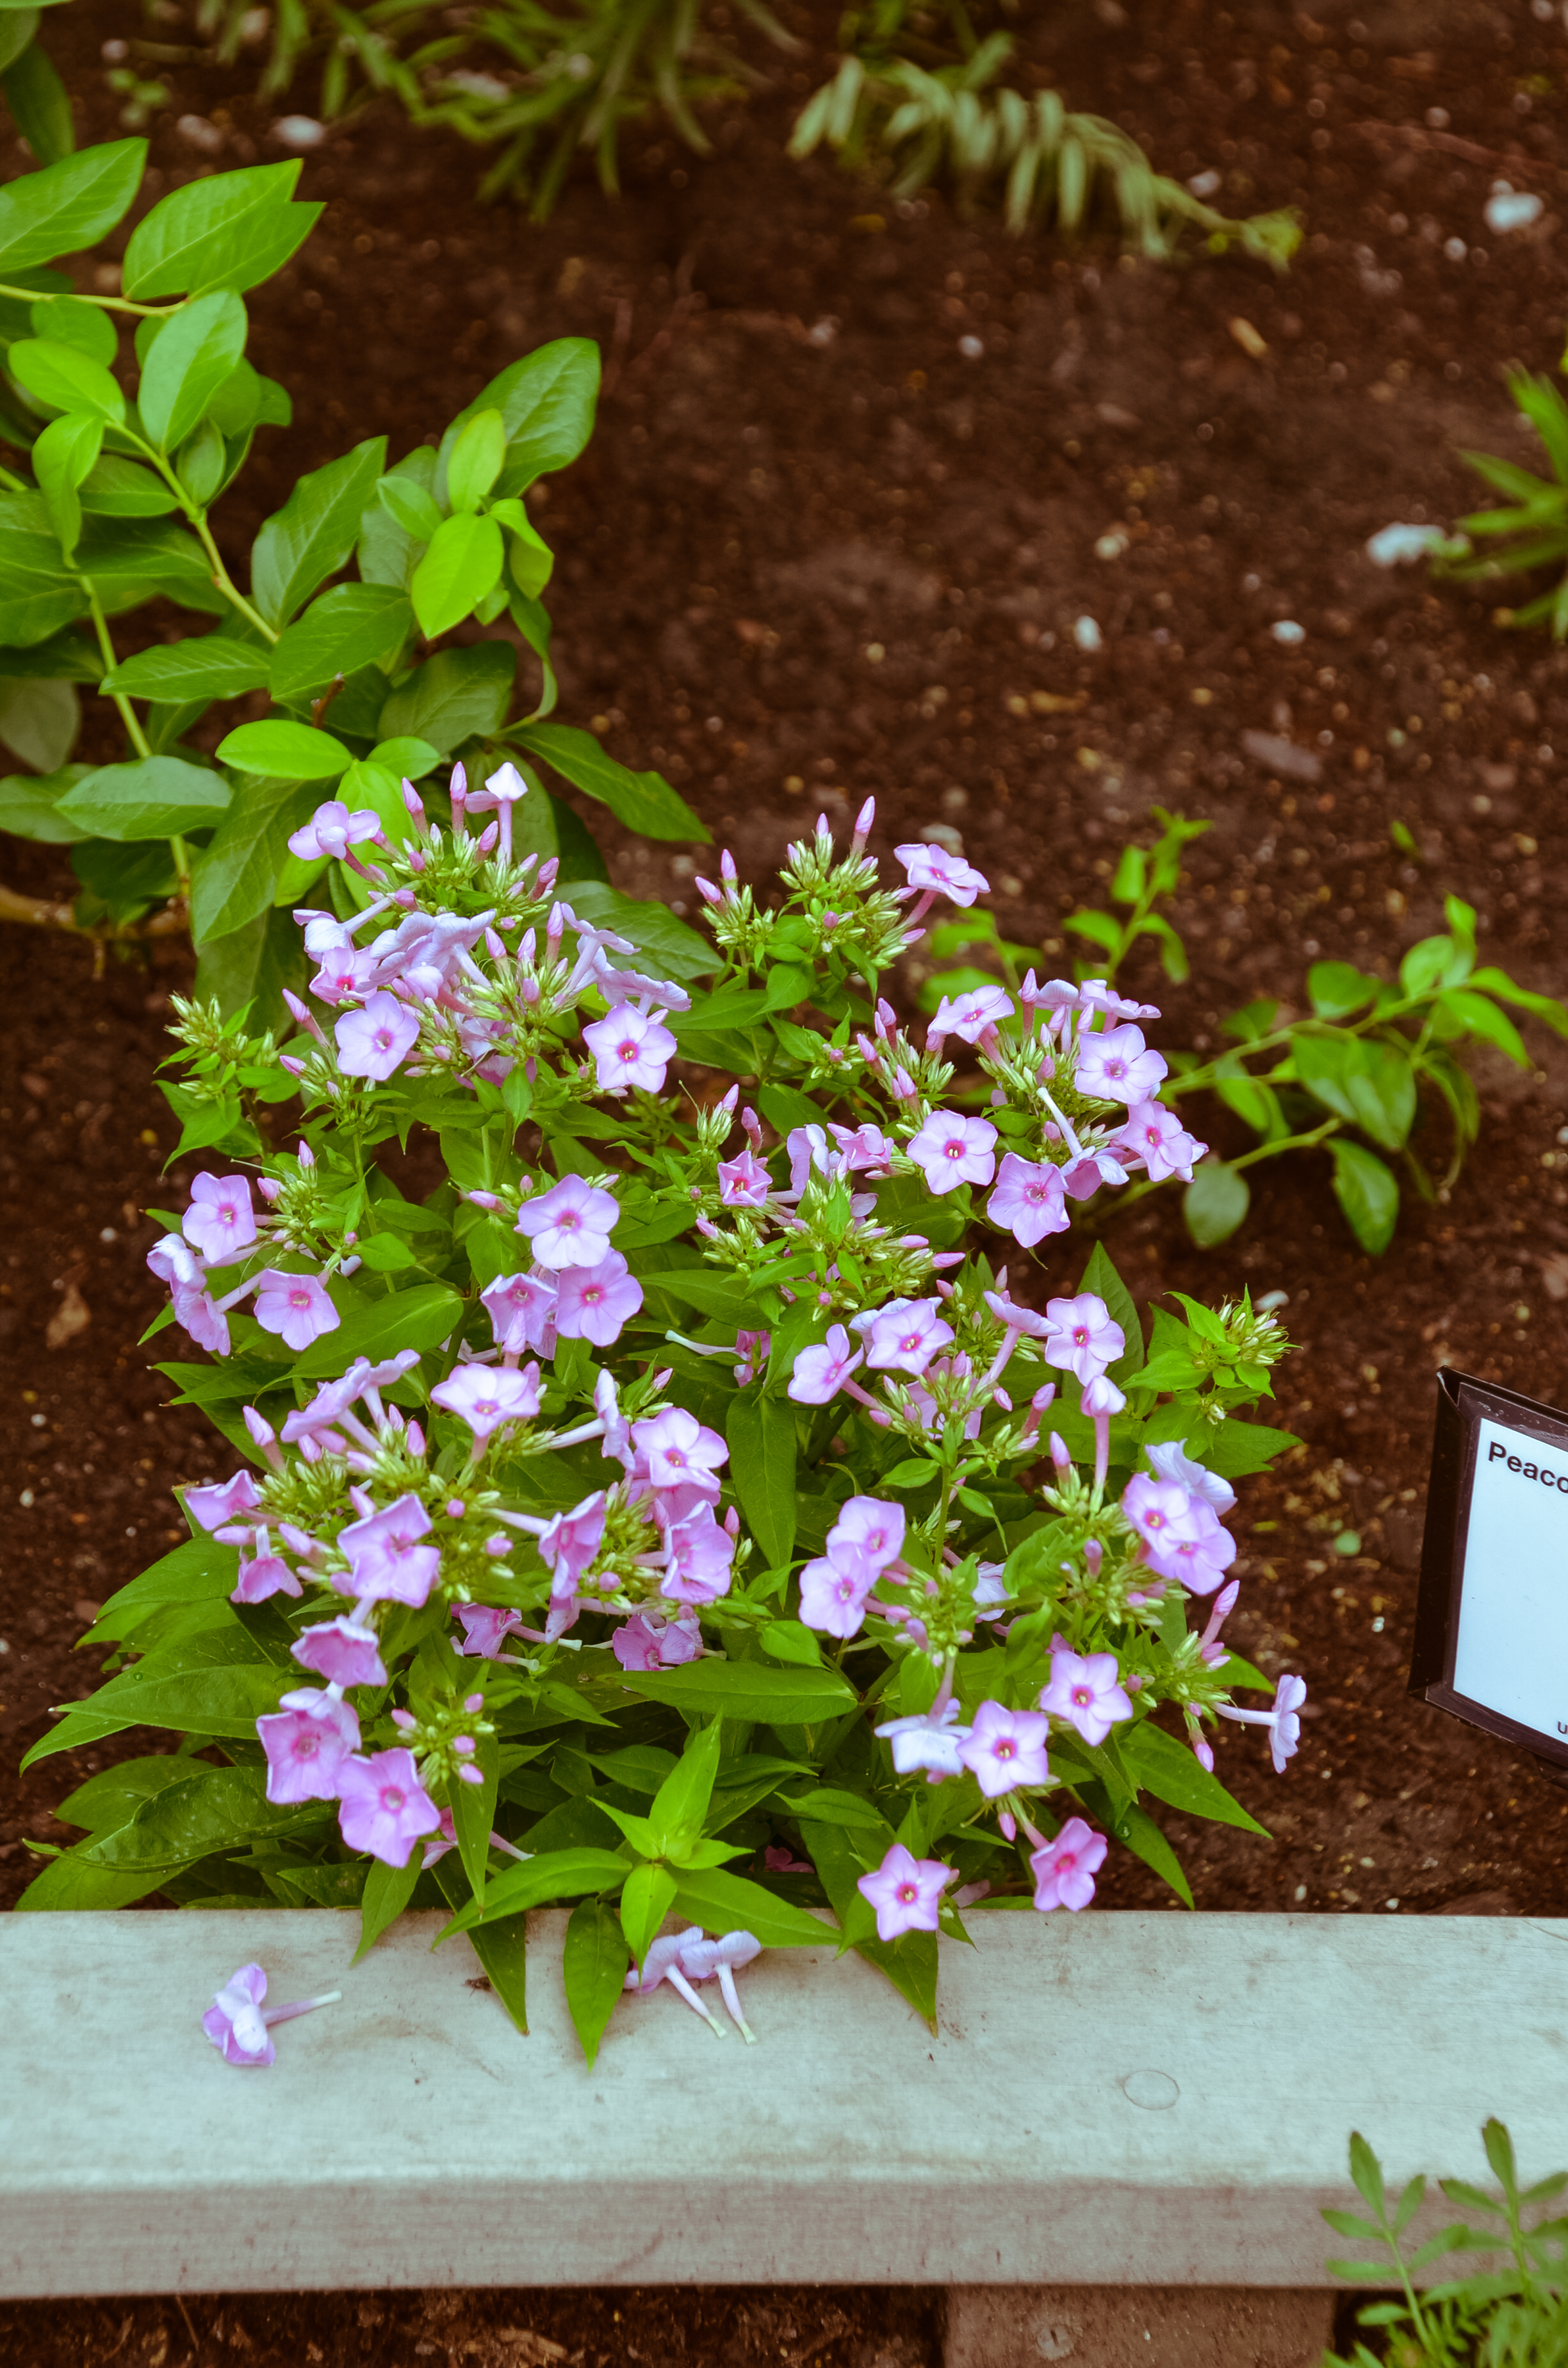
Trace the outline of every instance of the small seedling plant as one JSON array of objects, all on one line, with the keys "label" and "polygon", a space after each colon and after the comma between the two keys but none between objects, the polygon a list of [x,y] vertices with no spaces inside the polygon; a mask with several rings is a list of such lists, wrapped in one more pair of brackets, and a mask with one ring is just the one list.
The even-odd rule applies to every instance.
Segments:
[{"label": "small seedling plant", "polygon": [[[331,873],[295,916],[315,971],[284,1047],[198,1001],[178,1006],[180,1155],[209,1158],[151,1258],[187,1351],[159,1368],[246,1459],[233,1477],[185,1490],[193,1537],[106,1604],[89,1639],[114,1648],[105,1682],[34,1748],[33,1762],[137,1726],[182,1739],[96,1775],[61,1804],[86,1838],[42,1869],[25,1907],[104,1907],[157,1892],[181,1904],[358,1905],[367,1949],[403,1909],[445,1904],[521,2023],[526,1910],[572,1901],[564,1969],[572,2010],[590,2057],[626,1982],[725,1980],[760,1946],[856,1947],[932,2016],[940,1932],[961,1940],[967,1911],[1082,1909],[1113,1839],[1192,1896],[1150,1803],[1262,1831],[1212,1772],[1216,1722],[1259,1725],[1281,1770],[1298,1744],[1302,1680],[1269,1680],[1221,1641],[1234,1600],[1232,1486],[1294,1442],[1253,1419],[1286,1342],[1272,1316],[1182,1300],[1143,1321],[1104,1250],[1058,1265],[1073,1211],[1135,1172],[1188,1171],[1201,1151],[1159,1097],[1165,1066],[1137,1024],[1157,1015],[1097,981],[989,985],[940,1009],[916,1042],[880,991],[938,898],[970,905],[987,883],[937,848],[904,845],[892,889],[869,849],[869,806],[845,850],[825,825],[790,848],[771,904],[742,884],[727,854],[702,890],[710,936],[645,905],[593,921],[527,842],[537,790],[510,765],[400,787],[401,818],[324,800],[291,842]],[[985,1117],[952,1106],[955,1044],[989,1080]]]},{"label": "small seedling plant", "polygon": [[[1334,1196],[1359,1246],[1373,1256],[1387,1250],[1398,1220],[1402,1181],[1424,1201],[1447,1197],[1479,1132],[1481,1102],[1463,1056],[1472,1047],[1490,1044],[1516,1065],[1529,1067],[1531,1058],[1510,1010],[1568,1036],[1568,1011],[1560,1001],[1519,986],[1501,967],[1478,962],[1475,910],[1455,894],[1445,898],[1446,930],[1408,949],[1392,981],[1337,961],[1316,962],[1306,973],[1306,1010],[1297,1017],[1268,997],[1245,1005],[1220,1024],[1230,1047],[1217,1055],[1173,1052],[1165,1100],[1211,1092],[1258,1140],[1230,1159],[1210,1156],[1184,1184],[1183,1211],[1193,1239],[1205,1247],[1229,1239],[1248,1215],[1250,1168],[1290,1153],[1324,1151],[1331,1160]],[[1183,848],[1210,825],[1155,808],[1163,831],[1153,848],[1124,848],[1109,893],[1119,912],[1081,908],[1062,924],[1094,949],[1087,960],[1112,979],[1141,940],[1152,941],[1167,977],[1180,983],[1190,973],[1186,945],[1156,903],[1176,891]],[[926,1008],[1000,973],[1011,981],[1033,951],[1002,940],[990,914],[983,913],[933,932],[934,955],[968,954],[966,966],[937,970],[921,985]],[[1437,1175],[1416,1147],[1427,1104],[1445,1111],[1450,1131],[1448,1158]],[[1174,1176],[1140,1177],[1113,1204],[1119,1212]]]},{"label": "small seedling plant", "polygon": [[[0,889],[0,916],[119,938],[188,929],[199,954],[199,992],[267,1026],[281,1016],[280,989],[305,975],[290,909],[324,880],[347,914],[365,901],[364,884],[321,844],[304,857],[289,845],[332,785],[347,811],[374,814],[394,837],[411,830],[400,787],[457,754],[491,770],[505,759],[537,791],[520,825],[536,857],[558,859],[585,913],[616,905],[594,840],[546,775],[602,803],[643,836],[706,839],[701,824],[665,781],[619,766],[589,734],[558,721],[545,593],[554,557],[528,514],[529,489],[576,458],[591,435],[600,371],[596,347],[561,339],[511,363],[429,443],[389,465],[385,438],[372,437],[303,477],[256,537],[244,571],[226,561],[212,519],[261,431],[289,425],[289,396],[247,360],[245,295],[293,256],[323,209],[294,199],[298,161],[202,177],[167,195],[139,220],[125,248],[119,294],[78,295],[52,262],[101,238],[132,208],[145,165],[145,142],[134,138],[84,151],[0,189],[0,438],[17,459],[0,472],[0,737],[34,769],[0,780],[0,830],[69,847],[82,891],[68,906]],[[94,685],[117,711],[127,754],[96,768],[68,761],[81,723],[76,684]],[[158,598],[190,620],[180,636],[121,656],[118,622]],[[539,696],[525,712],[517,677],[525,651],[537,660]],[[448,637],[476,620],[489,634],[456,646]],[[243,700],[250,720],[222,725]]]},{"label": "small seedling plant", "polygon": [[[1471,2217],[1448,2225],[1407,2253],[1405,2235],[1426,2198],[1426,2180],[1418,2175],[1408,2182],[1391,2209],[1381,2162],[1363,2136],[1351,2134],[1350,2173],[1370,2217],[1328,2209],[1322,2215],[1335,2234],[1382,2247],[1383,2259],[1328,2261],[1334,2275],[1380,2286],[1397,2281],[1403,2299],[1374,2301],[1357,2314],[1361,2328],[1379,2331],[1379,2351],[1359,2341],[1347,2358],[1331,2354],[1326,2368],[1559,2368],[1568,2353],[1568,2220],[1545,2210],[1568,2190],[1568,2171],[1520,2189],[1510,2132],[1494,2117],[1482,2131],[1486,2159],[1503,2196],[1500,2203],[1466,2181],[1444,2178],[1438,2183],[1443,2197]],[[1456,2251],[1506,2256],[1507,2264],[1416,2289],[1414,2275]]]}]

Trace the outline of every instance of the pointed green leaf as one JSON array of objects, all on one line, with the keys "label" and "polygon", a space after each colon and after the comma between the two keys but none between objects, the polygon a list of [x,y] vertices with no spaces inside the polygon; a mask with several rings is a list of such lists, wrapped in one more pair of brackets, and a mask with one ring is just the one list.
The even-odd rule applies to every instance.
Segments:
[{"label": "pointed green leaf", "polygon": [[645,1863],[634,1867],[621,1890],[619,1912],[621,1975],[625,1969],[625,1957],[629,1948],[641,1973],[648,1949],[675,1902],[677,1878],[665,1866]]},{"label": "pointed green leaf", "polygon": [[812,1725],[844,1714],[857,1704],[854,1690],[835,1670],[705,1659],[676,1668],[621,1672],[620,1682],[629,1691],[688,1713],[708,1716],[721,1714],[774,1725]]},{"label": "pointed green leaf", "polygon": [[1362,2135],[1353,2131],[1349,2142],[1349,2163],[1352,2178],[1358,2191],[1382,2225],[1386,2220],[1386,2203],[1382,2169],[1375,2154]]},{"label": "pointed green leaf", "polygon": [[252,552],[252,596],[260,613],[275,627],[284,625],[324,581],[346,564],[358,534],[361,516],[384,466],[386,438],[369,438],[346,455],[301,479],[284,506],[260,529]]},{"label": "pointed green leaf", "polygon": [[221,633],[210,633],[143,651],[117,666],[102,681],[102,690],[165,702],[210,701],[237,698],[267,683],[268,656],[261,645],[232,639]]},{"label": "pointed green leaf", "polygon": [[781,1569],[789,1564],[794,1544],[797,1508],[796,1489],[797,1432],[794,1406],[785,1398],[765,1396],[760,1380],[730,1401],[725,1433],[730,1451],[731,1477],[748,1524],[764,1554],[766,1568]]},{"label": "pointed green leaf", "polygon": [[108,369],[75,346],[50,339],[18,339],[10,346],[6,357],[7,367],[28,392],[60,413],[83,415],[117,425],[124,422],[128,409],[123,393]]},{"label": "pointed green leaf", "polygon": [[124,843],[169,837],[218,823],[230,806],[232,793],[228,783],[215,771],[171,756],[159,756],[97,768],[85,776],[58,803],[63,817],[106,838]]},{"label": "pointed green leaf", "polygon": [[623,1988],[627,1971],[627,1944],[615,1913],[596,1899],[585,1899],[571,1912],[564,1943],[562,1967],[568,2007],[589,2067],[593,2065],[602,2035]]},{"label": "pointed green leaf", "polygon": [[238,727],[221,740],[217,751],[219,761],[256,776],[297,782],[335,780],[353,761],[352,752],[330,733],[285,718],[273,718]]},{"label": "pointed green leaf", "polygon": [[437,651],[385,700],[377,727],[381,738],[416,735],[446,757],[469,737],[489,735],[500,730],[509,704],[516,677],[517,653],[511,643],[486,640],[466,647]]},{"label": "pointed green leaf", "polygon": [[464,620],[500,579],[505,555],[502,530],[490,518],[460,513],[443,520],[414,574],[409,589],[420,629],[427,640],[434,640]]},{"label": "pointed green leaf", "polygon": [[[34,38],[6,69],[4,75],[5,98],[17,129],[41,164],[48,165],[69,156],[75,146],[71,101],[62,78],[39,41]],[[22,17],[32,12],[21,9]]]},{"label": "pointed green leaf", "polygon": [[1374,1257],[1387,1249],[1397,1222],[1399,1204],[1398,1181],[1383,1162],[1363,1145],[1342,1137],[1334,1137],[1328,1145],[1334,1160],[1334,1192],[1345,1216],[1362,1248]]},{"label": "pointed green leaf", "polygon": [[378,1860],[369,1868],[361,1898],[361,1935],[352,1963],[358,1964],[378,1939],[405,1909],[418,1882],[422,1862],[420,1850],[415,1849],[403,1868],[396,1868]]},{"label": "pointed green leaf", "polygon": [[1119,1747],[1126,1768],[1135,1782],[1172,1806],[1190,1814],[1262,1835],[1267,1832],[1193,1756],[1184,1744],[1145,1717],[1119,1736]]},{"label": "pointed green leaf", "polygon": [[[579,1846],[542,1851],[525,1862],[510,1867],[489,1880],[482,1915],[487,1923],[568,1897],[619,1889],[631,1871],[631,1861],[598,1848]],[[460,1909],[437,1939],[478,1926],[482,1913],[479,1904],[472,1900]]]},{"label": "pointed green leaf", "polygon": [[397,657],[414,622],[411,602],[398,587],[369,584],[344,584],[326,591],[284,632],[272,654],[268,679],[273,697],[282,703],[296,703],[323,690],[339,675],[347,677],[371,665],[385,671]]},{"label": "pointed green leaf", "polygon": [[20,176],[0,190],[0,276],[13,277],[19,269],[89,248],[119,221],[131,204],[142,178],[148,143],[141,138],[88,148],[33,174]]},{"label": "pointed green leaf", "polygon": [[681,1758],[661,1785],[650,1808],[648,1821],[654,1834],[654,1855],[675,1848],[679,1839],[700,1834],[713,1792],[722,1745],[722,1721],[716,1716],[708,1725],[689,1736]]},{"label": "pointed green leaf", "polygon": [[203,416],[211,398],[234,370],[244,353],[248,324],[244,302],[233,290],[221,290],[192,300],[167,321],[151,347],[138,389],[138,408],[144,429],[163,452],[177,447]]},{"label": "pointed green leaf", "polygon": [[452,1818],[461,1861],[474,1896],[483,1901],[487,1879],[491,1833],[494,1819],[499,1772],[500,1744],[494,1733],[479,1735],[472,1765],[478,1769],[484,1782],[477,1786],[458,1779],[453,1782],[449,1797]]},{"label": "pointed green leaf", "polygon": [[836,1937],[833,1927],[758,1884],[720,1869],[676,1873],[676,1904],[680,1912],[716,1934],[742,1929],[750,1932],[766,1947],[829,1946]]},{"label": "pointed green leaf", "polygon": [[447,496],[453,511],[472,511],[491,490],[500,473],[506,453],[506,427],[500,409],[489,408],[471,414],[460,431],[447,464]]},{"label": "pointed green leaf", "polygon": [[51,679],[15,680],[0,677],[0,739],[19,759],[45,777],[55,776],[64,767],[80,729],[80,712],[76,691],[69,682]]},{"label": "pointed green leaf", "polygon": [[324,209],[321,202],[289,202],[303,162],[298,158],[196,179],[169,193],[141,220],[128,243],[122,268],[122,292],[140,302],[222,289],[242,292],[269,278],[290,257]]},{"label": "pointed green leaf", "polygon": [[[257,920],[272,904],[275,882],[288,856],[287,837],[307,820],[322,795],[320,786],[262,779],[242,782],[209,846],[192,860],[191,928],[198,949],[228,939]],[[259,961],[264,950],[259,940],[255,952]]]},{"label": "pointed green leaf", "polygon": [[443,440],[437,478],[437,495],[445,490],[447,466],[460,432],[476,414],[491,408],[501,412],[506,437],[506,463],[494,490],[501,495],[522,494],[541,475],[566,468],[585,448],[592,433],[600,372],[598,347],[587,339],[569,338],[553,341],[508,366],[450,423]]},{"label": "pointed green leaf", "polygon": [[633,773],[608,756],[592,734],[570,726],[540,723],[520,728],[513,735],[520,746],[542,759],[584,793],[606,804],[626,827],[647,838],[710,843],[710,835],[694,812],[671,786],[656,772]]}]

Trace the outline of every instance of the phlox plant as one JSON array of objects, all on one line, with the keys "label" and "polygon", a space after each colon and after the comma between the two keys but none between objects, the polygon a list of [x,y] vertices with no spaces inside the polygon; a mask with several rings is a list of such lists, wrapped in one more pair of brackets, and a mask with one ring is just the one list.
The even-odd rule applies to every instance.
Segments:
[{"label": "phlox plant", "polygon": [[[148,1261],[171,1292],[165,1325],[202,1351],[159,1367],[247,1459],[233,1477],[184,1491],[193,1538],[113,1597],[88,1633],[118,1648],[104,1683],[34,1748],[33,1760],[136,1726],[172,1730],[180,1745],[96,1775],[61,1805],[87,1838],[43,1868],[27,1908],[104,1907],[158,1892],[179,1904],[358,1904],[367,1948],[403,1909],[444,1903],[521,2022],[525,1911],[571,1900],[565,1985],[589,2056],[622,1989],[717,1982],[737,2021],[734,1971],[759,1949],[840,1940],[933,2014],[939,1932],[960,1940],[968,1911],[1083,1909],[1113,1838],[1191,1895],[1146,1798],[1261,1832],[1212,1771],[1218,1721],[1262,1726],[1278,1770],[1297,1748],[1302,1680],[1267,1681],[1220,1638],[1234,1600],[1232,1484],[1295,1442],[1249,1419],[1286,1340],[1250,1304],[1157,1309],[1150,1338],[1106,1253],[1057,1262],[1074,1212],[1136,1174],[1187,1173],[1201,1151],[1160,1098],[1165,1065],[1139,1025],[1157,1015],[1094,980],[961,995],[914,1037],[880,991],[941,899],[967,907],[987,882],[937,848],[903,845],[892,888],[868,848],[870,806],[842,849],[825,825],[790,848],[775,902],[742,884],[727,853],[701,891],[713,942],[628,899],[624,929],[590,920],[525,841],[533,790],[512,766],[402,788],[403,825],[330,799],[291,837],[301,862],[324,850],[335,890],[295,914],[315,972],[283,1049],[195,1000],[177,1006],[186,1143],[209,1159]],[[984,1117],[955,1106],[959,1064],[988,1081]]]},{"label": "phlox plant", "polygon": [[[508,760],[534,791],[522,825],[536,857],[560,860],[585,915],[612,916],[617,903],[592,837],[543,777],[559,777],[647,837],[706,839],[701,824],[661,777],[627,771],[587,733],[558,721],[544,594],[554,559],[526,507],[531,487],[578,457],[593,428],[600,362],[591,342],[562,339],[510,364],[447,425],[441,438],[392,463],[379,436],[304,475],[255,537],[241,581],[224,558],[210,518],[262,430],[289,425],[289,396],[247,361],[244,294],[289,261],[323,209],[293,199],[299,161],[203,177],[172,192],[141,217],[124,250],[120,294],[77,294],[51,260],[100,240],[134,204],[146,143],[133,139],[85,150],[0,189],[0,437],[18,463],[0,470],[0,737],[37,770],[0,780],[0,829],[71,847],[83,893],[68,906],[0,889],[0,916],[112,937],[189,931],[200,958],[198,992],[267,1026],[282,1016],[281,989],[305,977],[290,908],[330,871],[343,913],[356,910],[358,874],[335,864],[325,844],[290,854],[290,840],[334,784],[347,810],[372,814],[393,838],[411,830],[400,786],[459,754],[490,769]],[[75,683],[97,685],[119,712],[127,756],[94,768],[67,761],[80,724]],[[113,621],[156,598],[208,625],[121,658]],[[526,647],[539,661],[540,698],[517,717],[517,660]],[[437,646],[472,621],[498,635]],[[244,700],[251,714],[224,730],[225,712]],[[132,351],[122,352],[119,322],[135,324]]]}]

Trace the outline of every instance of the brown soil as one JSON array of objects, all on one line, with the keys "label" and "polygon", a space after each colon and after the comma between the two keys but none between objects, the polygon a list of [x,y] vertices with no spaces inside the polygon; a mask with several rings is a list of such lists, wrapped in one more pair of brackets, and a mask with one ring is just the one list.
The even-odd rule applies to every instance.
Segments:
[{"label": "brown soil", "polygon": [[[1501,628],[1485,596],[1371,568],[1361,546],[1391,518],[1452,518],[1476,500],[1455,446],[1538,459],[1500,386],[1503,363],[1550,369],[1562,347],[1564,35],[1517,6],[1369,0],[1316,22],[1263,6],[1218,15],[1189,1],[1108,29],[1086,10],[1040,11],[1023,43],[1077,103],[1116,116],[1174,174],[1220,168],[1234,210],[1298,203],[1310,234],[1289,279],[1232,256],[1164,269],[1119,262],[1113,244],[1015,243],[931,197],[903,206],[781,153],[797,92],[821,78],[834,9],[785,9],[812,47],[790,86],[714,120],[718,154],[703,164],[651,132],[631,142],[621,204],[576,181],[548,227],[472,207],[472,157],[376,108],[307,159],[301,188],[330,209],[296,264],[254,299],[256,359],[293,391],[296,427],[272,435],[220,520],[236,555],[297,472],[383,428],[397,453],[428,436],[515,352],[566,332],[601,340],[610,383],[589,456],[550,491],[542,517],[561,556],[552,600],[565,707],[631,763],[665,768],[754,874],[777,860],[786,832],[878,792],[881,843],[940,820],[993,879],[1005,933],[1062,956],[1062,916],[1104,896],[1116,850],[1158,801],[1211,818],[1175,913],[1195,957],[1187,991],[1135,965],[1127,980],[1168,1008],[1162,1042],[1211,1042],[1224,1012],[1263,993],[1295,1001],[1319,952],[1387,971],[1457,890],[1480,906],[1484,951],[1531,986],[1558,992],[1568,895],[1568,655]],[[1254,1213],[1232,1245],[1196,1252],[1168,1196],[1110,1224],[1108,1245],[1140,1294],[1283,1290],[1298,1351],[1282,1374],[1280,1411],[1306,1445],[1282,1476],[1245,1487],[1241,1649],[1312,1684],[1305,1747],[1282,1782],[1252,1736],[1230,1737],[1221,1771],[1275,1839],[1172,1825],[1201,1906],[1352,1912],[1568,1912],[1568,1797],[1528,1759],[1404,1698],[1436,1368],[1448,1361],[1559,1403],[1568,1383],[1567,1047],[1537,1038],[1535,1073],[1485,1066],[1483,1141],[1447,1206],[1408,1210],[1381,1262],[1356,1252],[1313,1158],[1256,1172]],[[146,1373],[133,1342],[159,1300],[142,1262],[172,1125],[151,1077],[176,957],[92,973],[81,948],[14,931],[0,939],[8,1019],[0,1104],[8,1522],[0,1569],[0,1899],[15,1899],[31,1871],[22,1837],[65,1838],[48,1812],[97,1754],[9,1773],[56,1703],[88,1691],[95,1672],[69,1649],[98,1603],[177,1531],[171,1484],[228,1468],[225,1451]],[[563,2330],[577,2357],[904,2362],[929,2357],[917,2308],[873,2294],[782,2298],[394,2298],[367,2335],[358,2302],[244,2303],[220,2336],[165,2304],[10,2314],[29,2358],[106,2357],[176,2362],[237,2348],[295,2362],[307,2320],[332,2361],[398,2359],[394,2326],[457,2356],[483,2323]],[[152,152],[165,188],[203,167],[175,122],[199,113],[225,130],[224,164],[278,154],[239,78],[178,67]],[[116,128],[93,53],[124,12],[86,0],[50,28],[89,137]],[[684,908],[693,853],[608,840],[617,882]],[[1480,217],[1494,176],[1547,197],[1539,232],[1494,239]],[[1144,1905],[1158,1887],[1131,1861],[1107,1870],[1106,1904]],[[1243,746],[1248,731],[1291,739],[1297,770],[1272,773]],[[58,881],[58,857],[6,845],[17,885]],[[1080,655],[1071,628],[1089,613],[1105,648]]]}]

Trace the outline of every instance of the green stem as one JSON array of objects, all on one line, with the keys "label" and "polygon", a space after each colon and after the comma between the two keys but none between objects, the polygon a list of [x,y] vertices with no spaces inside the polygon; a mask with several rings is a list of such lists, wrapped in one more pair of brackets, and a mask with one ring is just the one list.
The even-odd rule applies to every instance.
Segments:
[{"label": "green stem", "polygon": [[187,519],[196,531],[209,559],[212,583],[245,620],[270,644],[276,644],[280,637],[234,586],[212,535],[204,509],[195,503],[164,454],[127,427],[123,432],[158,472],[176,496]]},{"label": "green stem", "polygon": [[[128,299],[86,291],[72,290],[74,296],[100,308],[142,316],[163,318],[183,308],[186,299],[169,305],[150,305],[139,303]],[[47,291],[0,282],[0,296],[19,299],[31,304],[51,301]]]},{"label": "green stem", "polygon": [[[1237,1047],[1234,1053],[1221,1054],[1220,1059],[1170,1079],[1165,1090],[1173,1096],[1210,1087],[1220,1077],[1220,1061],[1233,1058],[1243,1059],[1289,1042],[1297,1029],[1306,1023],[1296,1021]],[[1375,1027],[1385,1025],[1418,1008],[1430,998],[1411,996],[1349,1026],[1336,1028],[1339,1033],[1355,1037]],[[1338,1023],[1325,1022],[1320,1024],[1335,1027]]]},{"label": "green stem", "polygon": [[[87,578],[80,578],[87,594],[91,618],[107,673],[113,673],[118,662],[102,608],[96,589]],[[151,757],[153,751],[129,698],[117,691],[109,694],[119,713],[129,738],[141,758]]]}]

